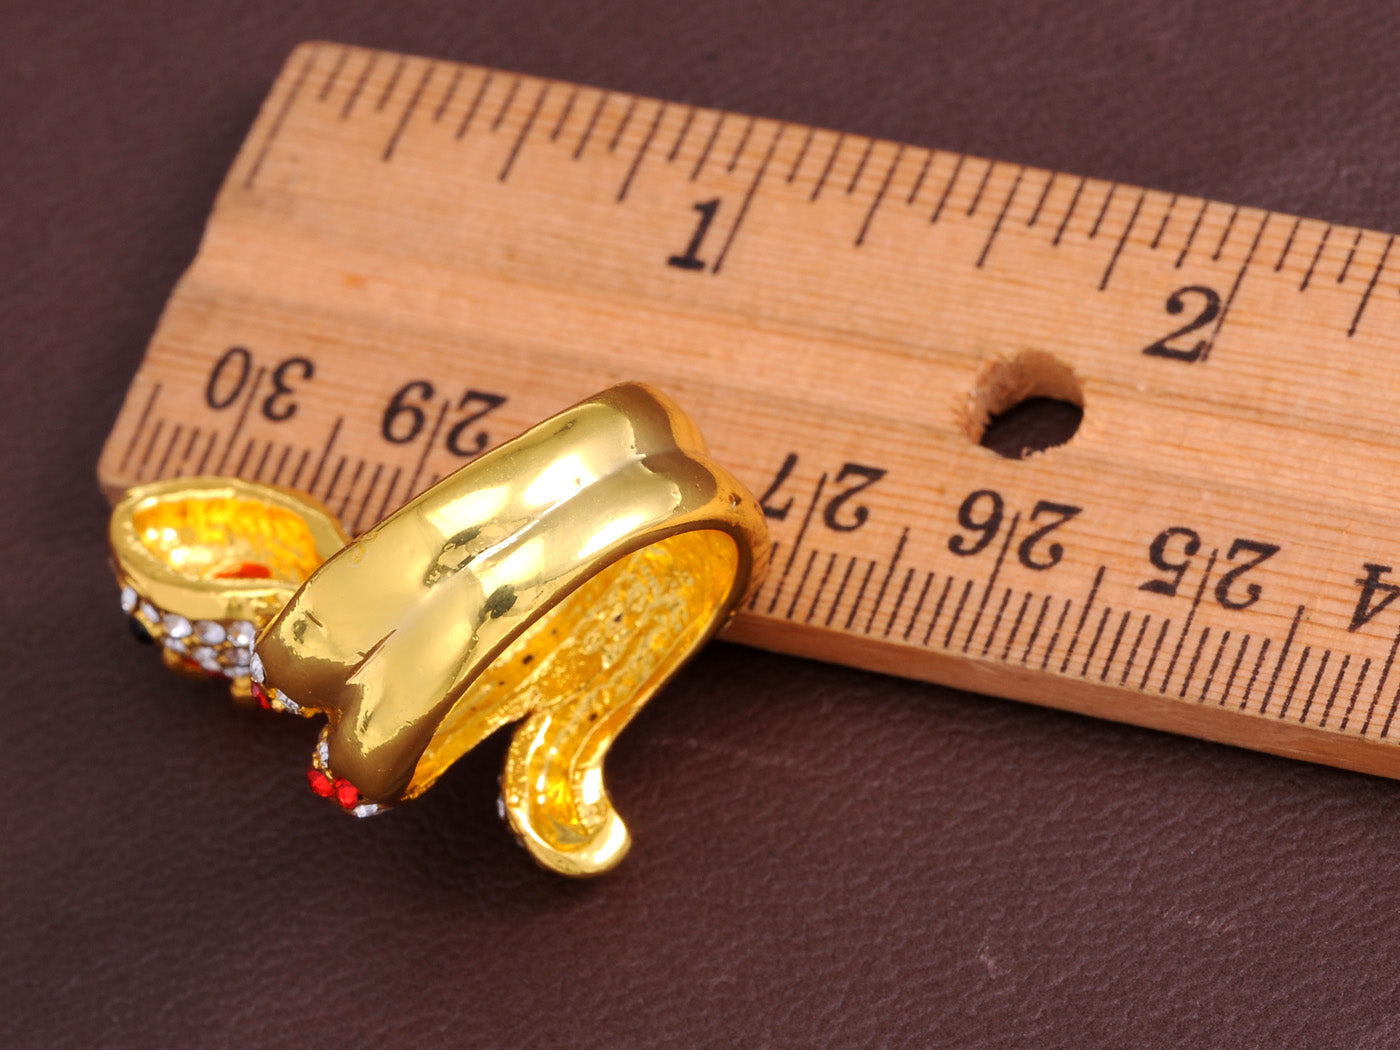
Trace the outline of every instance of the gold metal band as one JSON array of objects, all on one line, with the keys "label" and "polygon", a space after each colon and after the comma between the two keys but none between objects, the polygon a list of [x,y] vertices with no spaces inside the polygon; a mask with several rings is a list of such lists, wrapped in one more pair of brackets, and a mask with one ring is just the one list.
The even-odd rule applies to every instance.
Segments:
[{"label": "gold metal band", "polygon": [[597,874],[617,864],[628,848],[628,831],[613,809],[602,781],[602,763],[612,741],[642,705],[727,619],[767,568],[769,541],[761,508],[741,483],[711,461],[695,425],[664,395],[640,384],[612,388],[540,424],[456,472],[340,551],[309,578],[258,638],[255,675],[265,672],[268,692],[289,707],[325,712],[330,718],[310,774],[313,788],[363,815],[422,793],[451,763],[497,728],[519,720],[502,780],[504,813],[525,846],[547,868],[573,875]]}]

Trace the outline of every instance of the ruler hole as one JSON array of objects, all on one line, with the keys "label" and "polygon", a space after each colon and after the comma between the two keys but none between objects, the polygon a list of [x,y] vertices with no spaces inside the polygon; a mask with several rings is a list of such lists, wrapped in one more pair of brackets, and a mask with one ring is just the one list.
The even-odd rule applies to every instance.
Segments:
[{"label": "ruler hole", "polygon": [[1028,351],[990,363],[982,370],[971,393],[962,426],[970,439],[1005,458],[1020,459],[1068,442],[1078,430],[1083,416],[1083,397],[1079,383],[1070,368],[1050,354],[1038,351]]}]

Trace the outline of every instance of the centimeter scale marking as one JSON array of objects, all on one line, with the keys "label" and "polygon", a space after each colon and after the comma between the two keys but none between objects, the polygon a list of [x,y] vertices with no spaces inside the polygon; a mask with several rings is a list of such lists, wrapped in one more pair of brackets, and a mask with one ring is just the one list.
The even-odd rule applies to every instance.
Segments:
[{"label": "centimeter scale marking", "polygon": [[[105,492],[177,474],[228,473],[311,492],[358,533],[484,449],[611,382],[640,377],[672,392],[701,423],[717,455],[761,494],[776,539],[772,570],[728,633],[742,641],[1389,775],[1399,775],[1400,538],[1386,489],[1400,476],[1400,442],[1391,436],[1400,383],[1387,334],[1400,318],[1392,236],[1059,173],[495,71],[329,44],[305,44],[291,56],[225,182],[198,257],[174,293],[98,466]],[[976,443],[986,416],[1031,393],[1084,401],[1084,426],[1066,446],[1022,461],[1001,460]]]}]

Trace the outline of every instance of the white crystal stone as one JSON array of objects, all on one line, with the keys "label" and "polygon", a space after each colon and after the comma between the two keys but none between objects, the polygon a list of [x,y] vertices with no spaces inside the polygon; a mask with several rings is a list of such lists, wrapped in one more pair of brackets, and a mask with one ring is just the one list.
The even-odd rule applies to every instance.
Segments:
[{"label": "white crystal stone", "polygon": [[139,601],[139,596],[133,587],[127,585],[122,588],[120,601],[123,612],[129,614],[135,610]]},{"label": "white crystal stone", "polygon": [[505,802],[503,797],[498,796],[496,800],[496,809],[498,817],[503,821],[507,819]]},{"label": "white crystal stone", "polygon": [[265,671],[261,659],[255,651],[251,656],[250,660],[249,673],[252,680],[259,683],[263,683],[265,678]]},{"label": "white crystal stone", "polygon": [[209,620],[198,620],[193,625],[194,631],[199,640],[207,645],[218,645],[225,641],[226,631],[222,624]]},{"label": "white crystal stone", "polygon": [[223,655],[224,662],[230,667],[237,670],[246,670],[252,656],[247,649],[233,648],[225,648]]},{"label": "white crystal stone", "polygon": [[380,804],[374,803],[362,803],[352,808],[351,813],[358,818],[364,818],[376,815],[382,812],[383,808]]},{"label": "white crystal stone", "polygon": [[170,638],[182,639],[187,637],[191,634],[192,626],[188,619],[178,614],[170,613],[163,616],[162,623],[165,632]]},{"label": "white crystal stone", "polygon": [[247,621],[236,621],[227,628],[227,638],[234,646],[247,649],[252,647],[256,637],[256,630],[253,624]]},{"label": "white crystal stone", "polygon": [[205,669],[214,672],[221,670],[217,652],[214,648],[207,646],[199,646],[191,652],[191,658]]},{"label": "white crystal stone", "polygon": [[166,637],[163,641],[164,647],[175,653],[183,655],[186,651],[185,643],[180,639],[172,637]]},{"label": "white crystal stone", "polygon": [[323,769],[329,767],[329,750],[328,741],[323,738],[318,743],[316,751],[316,755],[320,765]]},{"label": "white crystal stone", "polygon": [[286,712],[294,715],[300,713],[302,707],[284,693],[279,691],[277,695],[277,700]]},{"label": "white crystal stone", "polygon": [[161,613],[149,601],[141,601],[139,608],[140,614],[147,622],[153,625],[159,624],[161,620]]}]

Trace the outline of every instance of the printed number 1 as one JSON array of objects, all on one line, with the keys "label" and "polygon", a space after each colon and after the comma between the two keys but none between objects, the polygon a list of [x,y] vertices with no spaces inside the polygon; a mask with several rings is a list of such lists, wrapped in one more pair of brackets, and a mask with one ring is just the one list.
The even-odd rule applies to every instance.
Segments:
[{"label": "printed number 1", "polygon": [[709,228],[715,217],[721,202],[719,197],[708,201],[696,203],[692,208],[702,215],[692,238],[683,255],[671,255],[667,264],[686,270],[703,270],[708,265],[697,254]]}]

